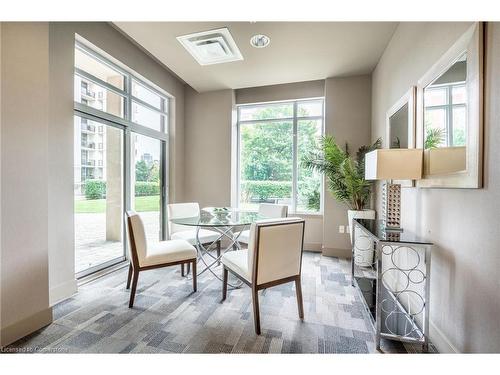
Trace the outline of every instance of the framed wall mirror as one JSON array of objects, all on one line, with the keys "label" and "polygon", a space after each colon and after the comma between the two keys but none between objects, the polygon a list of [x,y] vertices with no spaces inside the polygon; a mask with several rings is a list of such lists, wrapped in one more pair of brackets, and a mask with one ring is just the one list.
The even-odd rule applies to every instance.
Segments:
[{"label": "framed wall mirror", "polygon": [[418,187],[465,188],[482,188],[483,107],[483,58],[484,24],[479,22],[473,24],[427,73],[417,84],[417,148],[424,148],[424,178],[416,183]]},{"label": "framed wall mirror", "polygon": [[[386,113],[386,134],[384,146],[386,148],[415,148],[415,117],[416,87],[412,86]],[[411,180],[394,181],[404,187],[413,187],[415,181]]]}]

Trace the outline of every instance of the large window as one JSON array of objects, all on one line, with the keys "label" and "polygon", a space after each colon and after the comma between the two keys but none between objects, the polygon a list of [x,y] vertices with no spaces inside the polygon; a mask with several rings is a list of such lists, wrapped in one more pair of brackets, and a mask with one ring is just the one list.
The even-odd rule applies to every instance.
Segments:
[{"label": "large window", "polygon": [[256,210],[259,203],[275,203],[288,205],[290,212],[321,212],[321,202],[322,178],[318,173],[301,167],[301,159],[316,147],[319,139],[323,134],[324,100],[320,99],[305,100],[238,106],[238,149],[239,153],[238,168],[238,206],[243,209]]},{"label": "large window", "polygon": [[166,200],[166,175],[168,136],[168,115],[169,99],[164,93],[111,59],[98,53],[84,42],[77,42],[75,46],[74,104],[75,114],[74,158],[75,234],[75,269],[78,278],[125,259],[127,242],[125,238],[124,215],[126,209],[133,209],[142,216],[149,242],[164,239],[164,216]]}]

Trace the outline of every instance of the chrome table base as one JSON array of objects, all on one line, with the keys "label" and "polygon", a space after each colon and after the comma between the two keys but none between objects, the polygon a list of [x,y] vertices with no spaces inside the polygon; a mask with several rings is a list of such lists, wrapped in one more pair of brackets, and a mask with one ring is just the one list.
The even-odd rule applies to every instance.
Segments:
[{"label": "chrome table base", "polygon": [[[215,269],[221,269],[220,258],[228,251],[237,251],[242,249],[238,239],[245,227],[225,226],[214,226],[209,229],[219,234],[218,238],[206,246],[199,240],[199,232],[202,227],[197,227],[196,234],[197,245],[196,246],[198,254],[198,263],[202,262],[205,267],[198,272],[198,277],[208,271],[214,276],[222,282],[221,270],[220,275],[215,272]],[[218,242],[224,240],[228,242],[227,246],[220,251],[220,255],[216,256],[210,252],[215,250]],[[243,284],[239,279],[237,283],[228,283],[229,287],[238,288]]]}]

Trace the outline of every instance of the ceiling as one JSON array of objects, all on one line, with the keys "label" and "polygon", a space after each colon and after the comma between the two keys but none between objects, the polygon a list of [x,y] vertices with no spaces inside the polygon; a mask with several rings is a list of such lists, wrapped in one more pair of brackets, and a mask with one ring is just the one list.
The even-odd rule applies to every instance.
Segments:
[{"label": "ceiling", "polygon": [[[232,89],[322,79],[335,76],[345,76],[370,73],[376,66],[398,23],[388,22],[114,22],[115,26],[141,46],[188,84],[199,92],[231,88]],[[177,36],[213,29],[227,27],[230,31],[245,60],[213,65],[200,66],[176,39]],[[256,34],[266,34],[272,39],[268,47],[260,49],[250,46],[250,38]]]}]

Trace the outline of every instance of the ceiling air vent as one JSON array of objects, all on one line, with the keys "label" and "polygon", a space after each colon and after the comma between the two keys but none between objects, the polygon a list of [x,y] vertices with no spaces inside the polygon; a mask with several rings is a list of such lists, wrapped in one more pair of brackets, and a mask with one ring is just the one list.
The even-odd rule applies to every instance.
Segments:
[{"label": "ceiling air vent", "polygon": [[177,37],[177,39],[196,60],[201,65],[208,65],[243,60],[243,58],[235,42],[227,28],[219,29],[201,32]]}]

